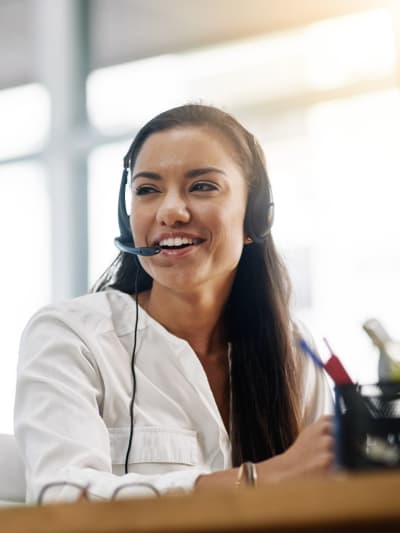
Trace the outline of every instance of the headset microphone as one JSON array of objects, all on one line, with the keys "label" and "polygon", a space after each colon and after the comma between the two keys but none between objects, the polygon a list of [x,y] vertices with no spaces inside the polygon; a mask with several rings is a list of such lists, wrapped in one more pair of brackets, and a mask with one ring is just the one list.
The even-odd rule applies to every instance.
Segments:
[{"label": "headset microphone", "polygon": [[117,248],[122,251],[133,255],[150,256],[155,255],[161,252],[162,248],[157,246],[153,247],[149,246],[141,247],[135,247],[129,244],[123,242],[118,238],[114,238],[114,242]]}]

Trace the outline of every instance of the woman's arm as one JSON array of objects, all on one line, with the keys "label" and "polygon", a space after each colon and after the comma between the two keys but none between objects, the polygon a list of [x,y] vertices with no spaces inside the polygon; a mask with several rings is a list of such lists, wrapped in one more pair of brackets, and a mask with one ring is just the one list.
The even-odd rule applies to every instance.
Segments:
[{"label": "woman's arm", "polygon": [[[264,485],[286,479],[325,475],[332,472],[334,458],[332,426],[331,416],[323,416],[317,421],[304,429],[293,444],[287,451],[268,460],[257,463],[256,467],[259,485]],[[197,480],[195,487],[199,489],[213,487],[234,487],[238,476],[238,468],[200,476]]]}]

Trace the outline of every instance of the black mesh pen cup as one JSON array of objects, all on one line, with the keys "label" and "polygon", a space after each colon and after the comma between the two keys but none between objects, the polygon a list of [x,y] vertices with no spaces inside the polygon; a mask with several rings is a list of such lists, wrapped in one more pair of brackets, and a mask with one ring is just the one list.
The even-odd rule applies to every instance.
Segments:
[{"label": "black mesh pen cup", "polygon": [[337,466],[348,469],[361,470],[400,468],[400,383],[389,382],[391,383],[378,383],[370,385],[346,384],[335,386],[335,454]]}]

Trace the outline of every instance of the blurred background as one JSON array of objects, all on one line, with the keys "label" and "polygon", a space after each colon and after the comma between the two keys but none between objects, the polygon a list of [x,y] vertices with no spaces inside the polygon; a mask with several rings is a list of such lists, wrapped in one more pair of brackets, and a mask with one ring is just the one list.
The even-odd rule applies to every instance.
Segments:
[{"label": "blurred background", "polygon": [[214,104],[233,114],[257,136],[265,149],[276,207],[273,235],[291,273],[294,288],[293,311],[319,341],[326,335],[354,379],[363,383],[377,379],[377,353],[360,327],[366,318],[378,317],[394,337],[400,338],[399,302],[400,292],[400,0],[334,0],[0,0],[0,205],[1,279],[0,432],[11,432],[19,336],[30,315],[42,305],[84,293],[115,257],[113,238],[118,235],[117,198],[124,155],[137,129],[148,119],[166,108],[188,102]]}]

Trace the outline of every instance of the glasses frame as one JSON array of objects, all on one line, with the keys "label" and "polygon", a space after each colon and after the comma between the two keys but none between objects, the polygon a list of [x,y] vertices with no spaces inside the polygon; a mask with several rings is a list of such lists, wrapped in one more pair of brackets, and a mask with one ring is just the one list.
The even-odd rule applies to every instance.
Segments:
[{"label": "glasses frame", "polygon": [[68,487],[66,486],[74,487],[80,489],[80,492],[76,500],[77,501],[90,501],[89,494],[89,484],[83,485],[73,482],[61,481],[59,482],[51,482],[44,485],[41,489],[38,496],[37,500],[37,504],[40,506],[44,504],[43,500],[45,494],[48,489],[54,487],[61,486]]}]

